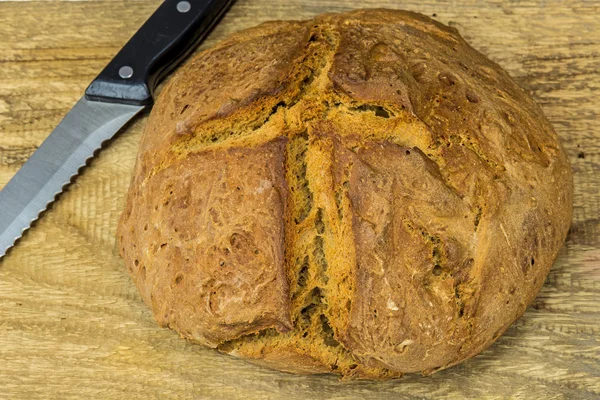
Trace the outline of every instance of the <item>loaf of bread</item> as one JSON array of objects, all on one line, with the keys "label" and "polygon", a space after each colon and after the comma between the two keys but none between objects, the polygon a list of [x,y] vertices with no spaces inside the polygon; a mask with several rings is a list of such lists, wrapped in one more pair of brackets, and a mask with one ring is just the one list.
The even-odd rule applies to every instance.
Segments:
[{"label": "loaf of bread", "polygon": [[119,249],[132,278],[160,325],[173,329],[188,340],[280,370],[301,373],[337,373],[344,377],[387,378],[410,372],[434,373],[476,355],[498,338],[523,312],[538,292],[566,236],[572,213],[572,177],[569,163],[553,129],[538,106],[500,67],[469,46],[455,30],[416,13],[386,10],[363,10],[322,16],[308,21],[271,22],[237,33],[191,60],[173,76],[159,95],[142,138],[136,167],[118,233]]}]

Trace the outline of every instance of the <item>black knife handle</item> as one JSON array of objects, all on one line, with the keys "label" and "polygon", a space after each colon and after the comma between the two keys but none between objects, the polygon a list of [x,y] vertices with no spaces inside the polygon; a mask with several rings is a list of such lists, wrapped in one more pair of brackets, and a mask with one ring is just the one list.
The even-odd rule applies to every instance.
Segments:
[{"label": "black knife handle", "polygon": [[183,60],[206,35],[224,12],[232,0],[165,0],[153,14],[88,87],[85,93],[88,100],[137,105],[146,105],[152,103],[154,90],[159,80]]}]

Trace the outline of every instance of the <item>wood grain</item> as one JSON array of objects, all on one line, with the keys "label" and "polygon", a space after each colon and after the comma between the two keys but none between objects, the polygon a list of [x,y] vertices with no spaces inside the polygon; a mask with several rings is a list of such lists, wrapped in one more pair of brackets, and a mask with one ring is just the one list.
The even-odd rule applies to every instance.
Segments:
[{"label": "wood grain", "polygon": [[[563,140],[575,172],[575,214],[569,237],[540,294],[526,313],[499,341],[477,357],[458,366],[426,378],[415,375],[391,382],[340,382],[332,376],[295,376],[262,368],[185,342],[169,330],[158,328],[127,275],[114,249],[114,236],[134,162],[138,141],[147,116],[140,118],[107,147],[0,264],[0,399],[81,398],[322,399],[436,399],[440,398],[591,399],[600,398],[600,17],[600,2],[580,0],[479,1],[307,0],[239,0],[202,47],[210,46],[228,34],[270,19],[303,19],[324,12],[336,12],[362,7],[402,8],[419,11],[456,27],[471,44],[507,69],[535,97]],[[12,176],[82,94],[85,87],[159,4],[160,0],[93,0],[85,1],[0,1],[0,188]]]}]

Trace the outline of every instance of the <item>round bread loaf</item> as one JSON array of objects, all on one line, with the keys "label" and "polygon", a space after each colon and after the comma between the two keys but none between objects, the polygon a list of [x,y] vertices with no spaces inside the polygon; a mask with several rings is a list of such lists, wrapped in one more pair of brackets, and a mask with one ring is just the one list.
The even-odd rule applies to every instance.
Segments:
[{"label": "round bread loaf", "polygon": [[302,373],[334,372],[347,377],[388,378],[411,372],[431,373],[476,355],[497,339],[525,310],[539,290],[565,238],[572,215],[572,174],[557,136],[537,105],[500,67],[469,46],[455,30],[416,13],[386,10],[364,10],[321,16],[309,21],[270,22],[238,33],[192,59],[172,77],[156,101],[141,142],[136,168],[119,228],[120,251],[138,289],[160,324],[175,330],[186,339],[281,370]]}]

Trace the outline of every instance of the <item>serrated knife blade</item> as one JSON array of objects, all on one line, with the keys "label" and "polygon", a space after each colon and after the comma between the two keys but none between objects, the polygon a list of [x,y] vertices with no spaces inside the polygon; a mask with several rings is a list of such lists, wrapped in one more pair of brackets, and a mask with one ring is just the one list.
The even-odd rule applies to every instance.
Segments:
[{"label": "serrated knife blade", "polygon": [[88,87],[84,96],[75,105],[24,165],[0,192],[0,259],[31,224],[47,207],[102,145],[106,141],[113,137],[125,124],[153,102],[153,91],[158,82],[192,50],[203,39],[225,11],[232,0],[164,0],[154,13]]},{"label": "serrated knife blade", "polygon": [[6,252],[39,215],[55,198],[93,155],[96,150],[100,149],[103,143],[111,138],[132,118],[146,107],[139,106],[91,101],[81,98],[37,150],[0,192],[0,204],[2,208],[0,215],[0,257],[4,256]]}]

